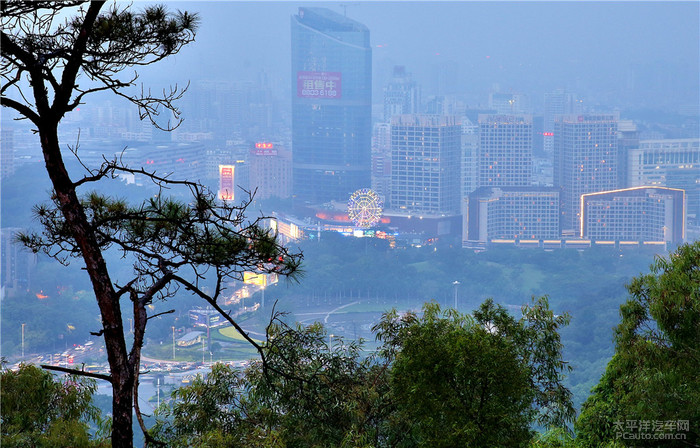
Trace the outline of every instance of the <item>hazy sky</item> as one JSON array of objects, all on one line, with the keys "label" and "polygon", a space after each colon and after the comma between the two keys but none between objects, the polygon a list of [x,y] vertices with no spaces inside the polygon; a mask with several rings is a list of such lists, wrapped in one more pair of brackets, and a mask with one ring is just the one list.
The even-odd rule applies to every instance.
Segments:
[{"label": "hazy sky", "polygon": [[[472,105],[483,104],[491,90],[529,94],[536,106],[544,92],[563,87],[610,106],[622,103],[669,106],[700,103],[700,2],[665,2],[533,1],[505,2],[367,1],[321,2],[165,1],[169,8],[199,12],[202,22],[196,41],[171,59],[142,70],[142,79],[153,85],[202,80],[253,81],[264,71],[275,89],[287,95],[290,89],[290,17],[302,6],[326,7],[365,24],[369,28],[373,53],[374,103],[381,102],[381,88],[389,80],[393,65],[404,65],[422,85],[425,96],[436,93],[463,93]],[[132,4],[136,9],[155,2],[143,0]],[[437,83],[438,73],[442,78],[442,85]]]}]

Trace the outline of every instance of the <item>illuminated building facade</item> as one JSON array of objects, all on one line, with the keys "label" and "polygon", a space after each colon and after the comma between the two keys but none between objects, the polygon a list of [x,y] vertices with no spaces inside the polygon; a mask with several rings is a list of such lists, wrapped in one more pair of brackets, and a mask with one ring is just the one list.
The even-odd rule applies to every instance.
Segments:
[{"label": "illuminated building facade", "polygon": [[684,190],[664,187],[636,187],[625,189],[586,194],[581,196],[581,221],[580,236],[592,240],[662,242],[679,244],[683,242],[685,229]]},{"label": "illuminated building facade", "polygon": [[257,142],[250,151],[248,163],[249,173],[249,184],[251,191],[255,191],[255,199],[267,199],[272,197],[287,198],[291,195],[292,179],[291,154],[287,151],[275,144],[268,142]]},{"label": "illuminated building facade", "polygon": [[532,115],[500,115],[480,114],[478,119],[479,129],[478,181],[478,187],[511,187],[530,186],[532,179]]},{"label": "illuminated building facade", "polygon": [[613,190],[617,188],[617,157],[618,153],[617,116],[613,114],[587,114],[583,115],[564,115],[555,117],[554,146],[554,186],[561,188],[561,224],[564,235],[574,235],[580,227],[580,199],[582,194]]},{"label": "illuminated building facade", "polygon": [[640,141],[637,148],[631,149],[627,152],[627,182],[630,187],[639,186],[663,186],[682,189],[686,191],[686,212],[700,218],[700,139],[681,139],[647,140]]},{"label": "illuminated building facade", "polygon": [[236,169],[235,165],[219,165],[219,181],[218,198],[222,200],[231,201],[235,200],[235,177]]},{"label": "illuminated building facade", "polygon": [[336,200],[345,201],[354,190],[370,187],[371,153],[371,50],[368,30],[366,26],[324,8],[304,8],[291,18],[292,52],[292,111],[293,193],[299,200],[315,204]]},{"label": "illuminated building facade", "polygon": [[469,195],[465,217],[465,233],[463,237],[464,241],[487,243],[497,239],[517,240],[515,239],[538,240],[558,238],[560,233],[559,190],[549,187],[481,187]]},{"label": "illuminated building facade", "polygon": [[295,218],[277,214],[276,216],[267,220],[267,227],[274,231],[277,236],[283,244],[287,244],[300,241],[306,237],[310,223]]},{"label": "illuminated building facade", "polygon": [[455,116],[425,115],[401,115],[392,117],[391,126],[391,209],[400,213],[413,214],[454,215],[459,214],[460,196],[461,142],[461,125]]}]

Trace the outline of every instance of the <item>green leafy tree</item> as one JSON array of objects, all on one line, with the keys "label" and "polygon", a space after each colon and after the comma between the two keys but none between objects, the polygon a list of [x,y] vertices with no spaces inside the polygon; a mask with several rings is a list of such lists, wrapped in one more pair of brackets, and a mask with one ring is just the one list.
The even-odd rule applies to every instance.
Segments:
[{"label": "green leafy tree", "polygon": [[530,443],[529,448],[574,448],[577,446],[575,441],[574,434],[566,428],[553,428],[544,432],[536,434]]},{"label": "green leafy tree", "polygon": [[342,338],[328,334],[319,323],[308,326],[290,327],[279,323],[270,328],[271,343],[268,348],[269,368],[259,363],[247,373],[253,387],[250,395],[265,413],[270,413],[268,421],[285,446],[307,446],[311,447],[340,446],[352,447],[369,445],[378,446],[384,433],[384,422],[388,415],[389,409],[383,401],[388,391],[387,375],[388,361],[373,356],[363,357],[361,342],[347,342]]},{"label": "green leafy tree", "polygon": [[380,439],[389,408],[380,401],[387,395],[387,367],[361,356],[360,345],[356,343],[345,344],[342,338],[332,339],[319,324],[303,327],[292,328],[277,320],[268,329],[270,342],[265,346],[266,363],[255,362],[244,372],[218,364],[206,379],[199,378],[190,385],[174,391],[172,404],[163,406],[159,412],[159,419],[153,434],[175,447],[196,446],[210,447],[229,446],[265,446],[344,447],[380,446]]},{"label": "green leafy tree", "polygon": [[1,443],[3,447],[44,447],[48,448],[61,446],[68,447],[88,447],[107,446],[106,441],[100,438],[90,438],[90,424],[98,427],[102,425],[99,410],[91,402],[96,387],[95,380],[68,376],[61,380],[56,380],[52,374],[34,366],[21,364],[17,371],[4,370],[1,375],[2,393],[0,397],[2,409],[2,436]]},{"label": "green leafy tree", "polygon": [[[579,441],[583,447],[596,447],[615,443],[627,446],[700,446],[700,300],[700,242],[681,246],[667,258],[657,258],[649,274],[638,276],[628,285],[630,299],[620,307],[621,322],[615,329],[616,350],[603,376],[584,405],[576,426]],[[658,439],[658,432],[673,434],[671,439]],[[658,422],[662,422],[665,430],[653,429]],[[636,429],[628,429],[627,421],[635,422]],[[647,422],[642,430],[640,422]],[[673,422],[669,429],[665,422]],[[624,433],[630,434],[626,439]]]},{"label": "green leafy tree", "polygon": [[361,357],[361,344],[345,342],[326,333],[321,325],[289,327],[278,320],[268,328],[270,341],[264,348],[266,361],[253,364],[244,374],[221,366],[214,369],[212,375],[174,393],[172,403],[163,407],[155,434],[173,446],[302,446],[307,447],[526,446],[534,434],[529,427],[534,423],[562,426],[573,418],[570,395],[561,383],[565,365],[562,359],[558,331],[568,320],[568,316],[556,316],[549,310],[546,297],[523,309],[523,319],[517,320],[488,300],[472,318],[450,310],[444,312],[435,304],[426,304],[423,315],[387,313],[374,330],[383,343],[379,351],[370,357]]},{"label": "green leafy tree", "polygon": [[383,351],[388,358],[395,357],[391,374],[391,392],[396,408],[395,424],[400,425],[391,433],[409,435],[398,446],[527,446],[533,435],[530,426],[537,423],[549,426],[563,426],[574,418],[571,394],[562,384],[564,373],[568,367],[562,358],[559,328],[570,321],[567,315],[555,316],[549,308],[547,297],[542,297],[523,309],[523,317],[518,321],[489,299],[470,317],[451,310],[442,311],[437,304],[425,304],[422,318],[412,312],[399,317],[396,313],[389,313],[378,326],[378,337],[384,341]]},{"label": "green leafy tree", "polygon": [[[241,332],[236,322],[216,303],[227,280],[240,278],[245,270],[292,275],[297,269],[301,255],[292,254],[276,242],[276,237],[262,228],[260,219],[249,221],[245,218],[246,203],[240,206],[219,202],[213,194],[197,183],[176,180],[141,169],[124,166],[117,160],[107,160],[98,168],[85,167],[81,175],[70,174],[64,158],[78,155],[78,147],[64,147],[59,140],[59,127],[65,116],[78,107],[90,94],[107,91],[138,106],[141,119],[149,119],[157,126],[156,119],[160,113],[180,118],[174,103],[184,92],[176,87],[158,97],[142,87],[140,95],[133,90],[137,76],[130,69],[153,64],[175,54],[194,39],[199,17],[186,12],[170,12],[163,6],[151,6],[135,12],[130,5],[114,2],[107,8],[104,1],[44,1],[30,2],[11,0],[0,2],[1,24],[0,105],[13,109],[35,126],[52,190],[51,202],[34,209],[43,231],[21,235],[20,240],[35,252],[43,252],[65,263],[73,257],[81,259],[90,281],[100,311],[102,328],[93,334],[104,337],[110,375],[78,373],[112,383],[112,446],[125,447],[133,446],[132,411],[149,439],[139,411],[137,395],[141,352],[147,322],[158,314],[148,316],[148,306],[153,300],[171,297],[181,287],[213,306]],[[160,193],[136,205],[89,190],[94,183],[118,178],[120,173],[140,174],[172,192],[176,190],[186,199],[177,201]],[[120,266],[108,269],[105,253],[112,247],[133,263],[132,277],[117,283],[114,274]],[[122,303],[128,303],[133,317],[133,343],[128,347],[122,315]],[[171,129],[179,123],[161,124],[160,128]],[[258,343],[247,338],[259,350]]]}]

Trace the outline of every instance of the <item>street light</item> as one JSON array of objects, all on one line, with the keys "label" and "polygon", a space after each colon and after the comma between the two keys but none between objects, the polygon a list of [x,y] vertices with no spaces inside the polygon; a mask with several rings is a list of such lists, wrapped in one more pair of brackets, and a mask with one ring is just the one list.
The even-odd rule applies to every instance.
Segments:
[{"label": "street light", "polygon": [[172,357],[174,361],[175,359],[175,328],[176,327],[172,326],[172,338],[173,342],[172,349]]},{"label": "street light", "polygon": [[329,333],[329,351],[332,351],[332,338],[336,336],[334,334]]},{"label": "street light", "polygon": [[458,294],[457,296],[458,291],[458,287],[460,284],[460,282],[458,281],[454,281],[453,284],[455,288],[454,295],[454,309],[457,310],[457,304]]}]

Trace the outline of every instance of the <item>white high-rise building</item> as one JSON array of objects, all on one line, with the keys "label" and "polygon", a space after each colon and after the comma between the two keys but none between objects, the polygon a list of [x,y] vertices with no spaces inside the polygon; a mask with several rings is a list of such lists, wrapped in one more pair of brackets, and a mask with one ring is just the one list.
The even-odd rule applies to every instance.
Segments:
[{"label": "white high-rise building", "polygon": [[532,179],[532,115],[501,115],[479,114],[478,187],[511,187],[530,186]]},{"label": "white high-rise building", "polygon": [[479,137],[479,130],[478,125],[474,124],[465,116],[462,119],[462,128],[461,143],[462,151],[461,174],[461,195],[464,200],[470,193],[476,189],[478,185],[478,159]]},{"label": "white high-rise building", "polygon": [[627,153],[627,182],[630,187],[647,186],[662,186],[686,190],[687,213],[696,216],[700,216],[700,138],[693,139],[678,139],[644,140],[640,141],[637,148],[630,149]]},{"label": "white high-rise building", "polygon": [[384,120],[388,122],[393,115],[411,114],[415,114],[419,113],[421,94],[420,88],[412,78],[411,74],[406,71],[404,66],[395,66],[393,72],[393,79],[384,88]]},{"label": "white high-rise building", "polygon": [[461,124],[455,116],[426,115],[401,115],[392,117],[391,128],[391,150],[392,154],[391,169],[391,208],[401,213],[435,215],[455,215],[460,213],[460,184]]},{"label": "white high-rise building", "polygon": [[618,148],[617,127],[618,117],[614,114],[586,114],[582,115],[558,115],[555,120],[554,143],[554,186],[561,188],[561,196],[562,230],[565,235],[577,233],[580,226],[580,202],[582,194],[613,190],[617,188],[617,166]]},{"label": "white high-rise building", "polygon": [[572,114],[581,112],[581,104],[573,93],[569,93],[562,90],[556,90],[556,91],[545,94],[544,99],[543,136],[543,148],[546,153],[551,154],[554,147],[554,127],[555,117],[558,115]]}]

